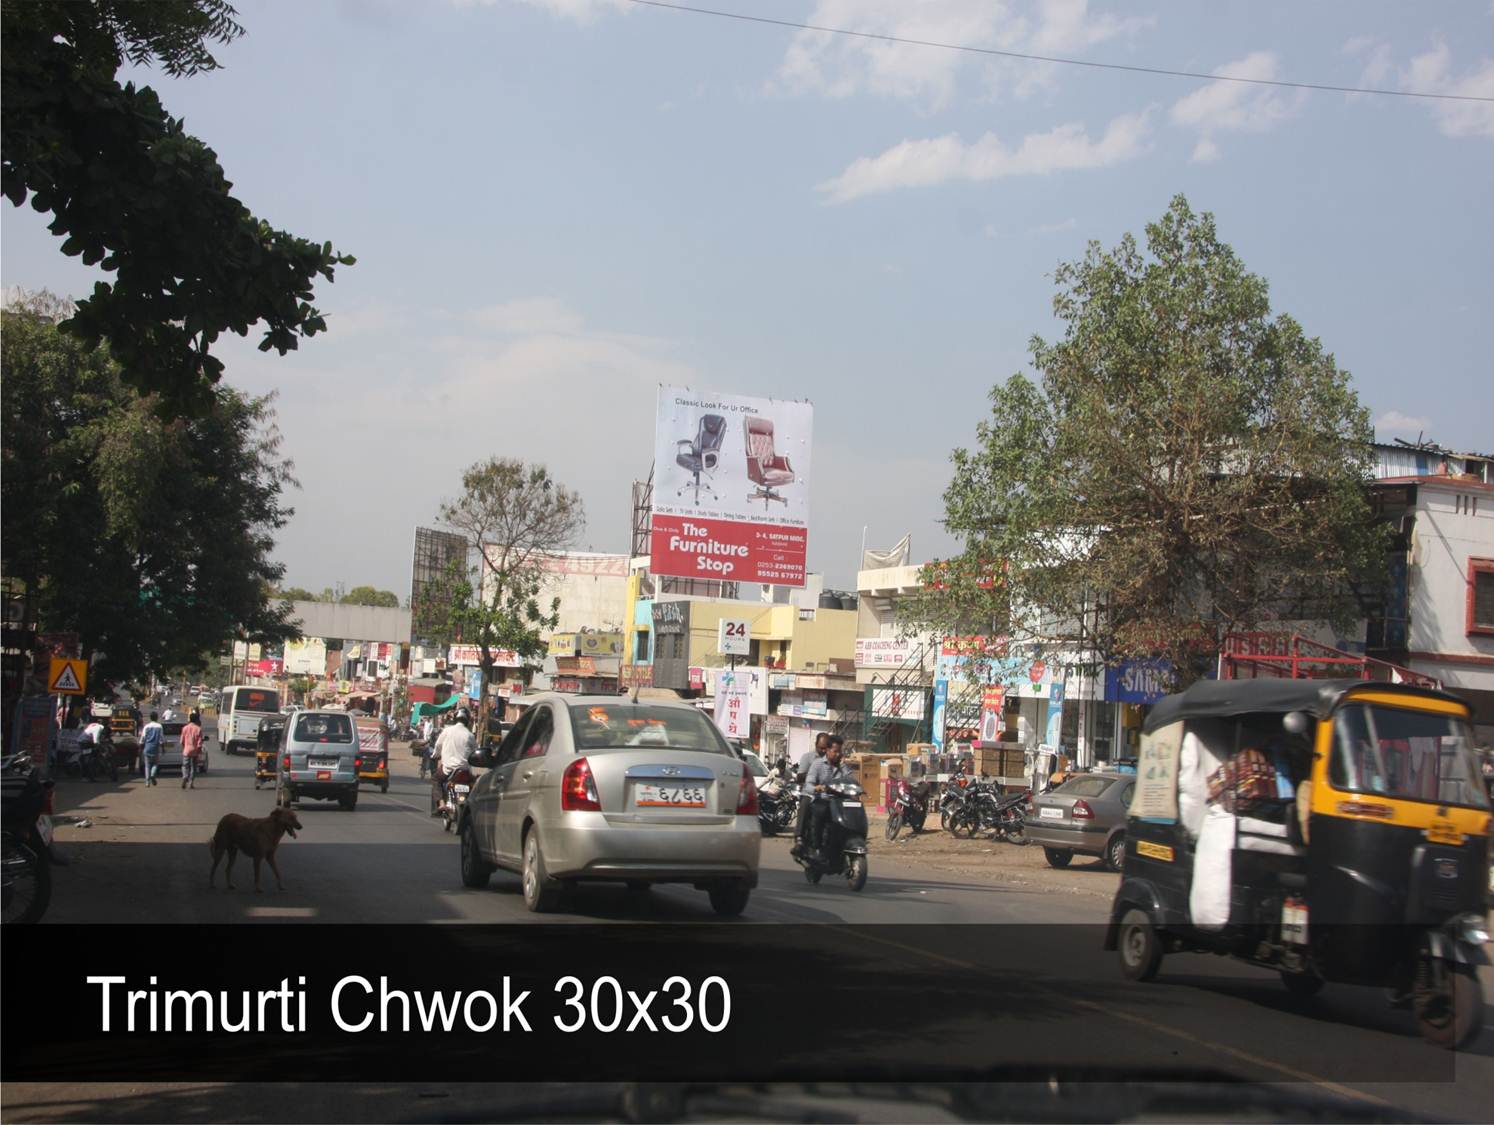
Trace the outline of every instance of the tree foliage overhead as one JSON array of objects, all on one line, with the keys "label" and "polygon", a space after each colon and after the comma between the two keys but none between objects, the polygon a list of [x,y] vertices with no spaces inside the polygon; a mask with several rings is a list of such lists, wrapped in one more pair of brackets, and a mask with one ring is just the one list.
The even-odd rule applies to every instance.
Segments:
[{"label": "tree foliage overhead", "polygon": [[918,617],[946,633],[1009,632],[1016,636],[1080,635],[1106,659],[1168,656],[1186,677],[1189,655],[1215,650],[1223,634],[1273,621],[1325,620],[1344,627],[1359,614],[1359,597],[1375,586],[1384,564],[1383,539],[1366,499],[1371,428],[1344,369],[1287,314],[1271,314],[1267,286],[1219,239],[1211,214],[1195,214],[1180,195],[1160,220],[1147,226],[1145,252],[1129,234],[1109,252],[1092,242],[1082,260],[1059,266],[1054,310],[1065,331],[1054,343],[1034,335],[1029,346],[1037,383],[1017,374],[991,390],[991,415],[978,425],[976,445],[953,452],[954,475],[944,495],[948,528],[965,541],[962,555],[926,572],[929,588],[919,600]]},{"label": "tree foliage overhead", "polygon": [[66,327],[91,346],[107,341],[128,382],[144,392],[160,393],[178,408],[205,408],[224,365],[209,350],[224,331],[246,336],[255,324],[265,325],[259,348],[284,354],[327,326],[312,302],[316,278],[333,279],[335,266],[355,261],[317,243],[273,229],[236,200],[214,152],[165,111],[155,90],[116,80],[121,64],[160,65],[169,76],[187,76],[218,67],[208,44],[230,42],[243,32],[223,0],[78,0],[72,3],[2,0],[0,114],[5,146],[0,158],[0,190],[14,204],[49,214],[64,253],[114,274],[81,301]]},{"label": "tree foliage overhead", "polygon": [[568,547],[584,527],[584,508],[578,494],[555,481],[543,465],[528,465],[519,460],[495,457],[466,469],[459,498],[441,504],[437,520],[467,539],[470,549],[467,563],[455,563],[423,593],[417,629],[437,639],[477,645],[481,654],[484,690],[491,683],[496,650],[511,650],[527,661],[544,652],[541,637],[558,623],[559,598],[544,606],[540,600],[548,557]]},{"label": "tree foliage overhead", "polygon": [[340,603],[387,608],[398,608],[400,603],[398,595],[391,591],[377,589],[371,586],[364,585],[354,587],[341,597]]},{"label": "tree foliage overhead", "polygon": [[0,312],[0,401],[4,430],[0,552],[7,577],[21,580],[46,629],[79,632],[85,651],[101,653],[100,675],[116,681],[176,667],[194,667],[236,634],[257,643],[279,643],[299,633],[282,604],[270,597],[283,569],[270,559],[275,533],[292,514],[283,497],[293,483],[268,398],[251,398],[226,387],[213,388],[205,409],[192,417],[164,421],[156,400],[126,385],[107,349],[90,347],[60,330],[48,311],[57,305],[44,299]]}]

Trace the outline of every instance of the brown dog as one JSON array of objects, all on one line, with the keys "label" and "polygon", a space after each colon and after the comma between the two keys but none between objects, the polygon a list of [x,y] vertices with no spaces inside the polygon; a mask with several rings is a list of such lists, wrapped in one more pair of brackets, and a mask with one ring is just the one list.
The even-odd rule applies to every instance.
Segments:
[{"label": "brown dog", "polygon": [[213,855],[208,886],[213,887],[217,866],[226,852],[227,858],[225,877],[228,888],[233,890],[232,869],[238,852],[242,851],[253,860],[255,891],[260,892],[261,859],[267,860],[277,880],[277,888],[284,890],[275,855],[282,836],[288,833],[293,839],[302,825],[294,812],[287,808],[276,807],[268,817],[253,819],[234,813],[226,814],[219,822],[213,837],[208,843]]}]

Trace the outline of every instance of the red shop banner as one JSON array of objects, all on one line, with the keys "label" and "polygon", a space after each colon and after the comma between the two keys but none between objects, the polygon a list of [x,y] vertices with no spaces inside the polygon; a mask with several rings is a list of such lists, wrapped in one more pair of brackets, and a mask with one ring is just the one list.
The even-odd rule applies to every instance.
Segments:
[{"label": "red shop banner", "polygon": [[807,529],[723,520],[657,514],[653,515],[650,570],[657,575],[802,587],[806,581]]}]

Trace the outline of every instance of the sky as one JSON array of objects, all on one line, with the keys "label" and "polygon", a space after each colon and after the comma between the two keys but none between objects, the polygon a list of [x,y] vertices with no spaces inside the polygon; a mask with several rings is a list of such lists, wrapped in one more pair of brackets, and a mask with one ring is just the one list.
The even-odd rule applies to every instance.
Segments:
[{"label": "sky", "polygon": [[[1494,104],[1303,91],[1039,63],[772,26],[606,0],[399,3],[392,0],[247,1],[238,6],[247,35],[216,53],[223,69],[184,80],[135,71],[218,155],[239,198],[261,219],[358,257],[316,293],[330,329],[282,358],[231,336],[217,345],[232,385],[277,396],[278,423],[301,486],[278,548],[288,585],[409,588],[413,530],[459,491],[462,469],[493,454],[541,461],[585,499],[583,550],[628,551],[631,480],[648,476],[658,384],[813,401],[815,413],[809,563],[834,586],[852,586],[861,546],[887,546],[910,532],[915,562],[956,548],[939,525],[952,448],[971,443],[992,386],[1027,367],[1029,338],[1054,335],[1052,270],[1161,216],[1174,193],[1216,216],[1220,234],[1270,286],[1273,308],[1294,315],[1350,372],[1382,440],[1422,435],[1458,449],[1494,449]],[[967,46],[1222,75],[1494,97],[1494,4],[1447,4],[1039,0],[714,0],[704,6],[803,23]],[[42,215],[0,204],[0,281],[82,296],[95,274],[60,253]]]}]

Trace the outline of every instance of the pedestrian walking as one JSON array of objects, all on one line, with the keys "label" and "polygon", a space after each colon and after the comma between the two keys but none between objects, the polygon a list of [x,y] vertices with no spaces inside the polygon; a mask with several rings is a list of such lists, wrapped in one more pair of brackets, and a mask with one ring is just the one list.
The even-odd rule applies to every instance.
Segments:
[{"label": "pedestrian walking", "polygon": [[203,748],[204,734],[201,726],[199,713],[195,710],[190,713],[188,721],[181,730],[182,768],[182,789],[195,788],[195,776]]},{"label": "pedestrian walking", "polygon": [[156,711],[151,711],[150,720],[143,729],[141,739],[142,768],[148,786],[158,785],[157,777],[159,758],[164,736],[164,731]]}]

